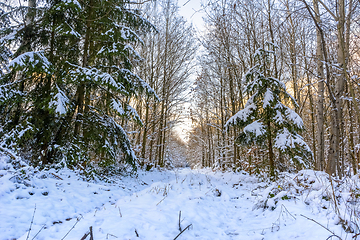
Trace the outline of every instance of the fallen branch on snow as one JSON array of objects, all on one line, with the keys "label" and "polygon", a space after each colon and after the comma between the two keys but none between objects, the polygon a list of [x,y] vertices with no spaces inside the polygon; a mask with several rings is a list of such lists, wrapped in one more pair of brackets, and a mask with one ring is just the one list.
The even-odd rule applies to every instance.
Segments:
[{"label": "fallen branch on snow", "polygon": [[322,227],[331,233],[333,234],[326,239],[329,239],[330,237],[334,237],[334,236],[339,238],[341,240],[341,237],[338,236],[332,231],[320,223],[315,220],[305,216],[301,214],[299,215],[309,220],[314,222]]},{"label": "fallen branch on snow", "polygon": [[190,224],[180,232],[173,240],[176,240],[185,230],[189,229],[192,225],[193,224]]},{"label": "fallen branch on snow", "polygon": [[[77,218],[77,220],[70,230],[69,230],[61,240],[65,239],[68,234],[74,229],[77,224],[81,219],[82,218]],[[92,238],[90,239],[92,240]],[[92,227],[91,228],[92,230]]]},{"label": "fallen branch on snow", "polygon": [[93,240],[93,235],[92,226],[90,226],[89,231],[86,233],[84,235],[80,240],[85,240],[87,237],[88,236],[90,235],[90,240]]},{"label": "fallen branch on snow", "polygon": [[34,210],[32,218],[30,225],[28,234],[26,240],[30,239],[29,238],[30,233],[32,228],[33,220],[34,222],[34,217],[36,210],[36,203],[34,209]]}]

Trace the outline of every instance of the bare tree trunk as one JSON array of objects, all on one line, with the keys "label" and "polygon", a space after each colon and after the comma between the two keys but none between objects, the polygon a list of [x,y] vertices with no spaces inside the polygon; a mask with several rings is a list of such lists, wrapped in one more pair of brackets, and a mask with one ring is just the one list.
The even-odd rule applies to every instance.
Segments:
[{"label": "bare tree trunk", "polygon": [[344,147],[343,138],[343,133],[344,129],[343,124],[343,116],[342,112],[344,88],[345,84],[346,72],[345,40],[344,36],[345,28],[345,4],[344,0],[338,0],[338,10],[339,8],[338,17],[337,29],[338,39],[337,60],[341,71],[340,75],[336,82],[335,87],[335,99],[336,101],[335,106],[337,110],[335,114],[336,122],[338,125],[332,126],[336,129],[333,130],[335,134],[333,143],[335,151],[334,157],[336,162],[337,173],[340,178],[342,178],[344,171],[344,166],[342,166],[340,159],[341,153]]},{"label": "bare tree trunk", "polygon": [[146,149],[147,138],[148,130],[149,122],[148,124],[149,112],[149,103],[150,97],[148,96],[146,97],[145,110],[145,115],[144,128],[142,141],[141,158],[144,159],[145,159]]},{"label": "bare tree trunk", "polygon": [[[308,86],[309,103],[311,114],[311,126],[312,144],[312,150],[314,154],[315,166],[315,168],[317,168],[316,164],[318,163],[317,155],[316,140],[315,121],[315,113],[313,96],[312,89],[311,91],[312,86],[308,70],[306,73],[307,82]],[[305,60],[305,67],[308,68],[308,65],[306,57]],[[307,46],[304,46],[304,57],[305,55],[305,47]]]},{"label": "bare tree trunk", "polygon": [[[272,24],[272,20],[271,11],[272,7],[271,4],[271,0],[269,0],[267,1],[268,5],[268,10],[267,8],[268,14],[268,18],[269,30],[272,43],[275,44],[275,39]],[[274,56],[274,74],[275,78],[278,78],[277,59],[277,57],[275,53]],[[275,51],[275,47],[274,46],[272,50]]]},{"label": "bare tree trunk", "polygon": [[[324,51],[323,47],[321,34],[319,29],[316,29],[317,35],[317,46],[316,50],[317,60],[317,74],[319,79],[318,82],[317,105],[317,126],[318,130],[317,139],[318,145],[317,156],[316,169],[321,171],[325,169],[325,148],[324,125],[324,92],[325,88],[324,85],[325,77],[323,64],[324,58]],[[321,22],[318,4],[318,0],[313,0],[314,9],[315,13],[315,18],[318,24],[321,24]]]},{"label": "bare tree trunk", "polygon": [[272,142],[271,130],[269,129],[271,128],[270,124],[271,124],[269,120],[267,124],[268,132],[268,140],[267,138],[268,143],[269,159],[270,171],[270,175],[273,179],[275,176],[275,169],[274,156]]},{"label": "bare tree trunk", "polygon": [[349,152],[351,160],[351,162],[354,174],[355,176],[357,173],[357,168],[358,168],[357,164],[357,160],[355,155],[354,136],[354,130],[353,121],[352,119],[353,113],[351,104],[348,100],[347,103],[349,116],[349,120],[350,122],[348,136],[349,148]]},{"label": "bare tree trunk", "polygon": [[359,126],[360,124],[360,113],[358,105],[353,87],[352,82],[347,71],[349,62],[350,52],[349,50],[350,46],[350,32],[351,20],[353,8],[353,0],[349,0],[348,7],[348,14],[346,18],[346,22],[345,43],[345,50],[344,48],[345,54],[345,63],[344,70],[346,77],[347,81],[347,85],[348,85],[353,104],[348,103],[350,127],[349,134],[348,132],[349,149],[351,160],[352,165],[354,174],[357,174],[358,167],[357,162],[357,158],[355,153],[354,138],[354,123],[352,119],[353,114],[353,110],[351,105],[353,105],[355,109],[355,116],[356,114],[355,124],[355,126],[357,121],[357,126]]},{"label": "bare tree trunk", "polygon": [[[290,1],[286,0],[286,5],[288,16],[288,20],[290,24],[290,30],[289,28],[290,34],[290,53],[291,69],[291,73],[293,85],[294,96],[295,100],[299,103],[301,99],[300,97],[300,93],[298,85],[298,75],[297,64],[296,43],[296,36],[295,27],[290,9],[289,2]],[[296,112],[300,114],[299,111],[299,107],[295,107]]]},{"label": "bare tree trunk", "polygon": [[168,0],[166,10],[167,11],[166,16],[165,37],[164,56],[163,75],[162,96],[161,108],[160,117],[159,133],[158,140],[158,165],[162,168],[164,164],[163,159],[163,141],[165,130],[164,121],[165,121],[164,117],[165,111],[165,105],[167,89],[167,66],[168,68],[167,60],[168,62],[167,56],[168,50],[169,24],[170,18],[169,20],[170,3]]},{"label": "bare tree trunk", "polygon": [[[156,123],[155,125],[156,116],[154,115],[153,114],[153,118],[152,129],[151,133],[153,136],[151,138],[150,142],[149,146],[150,144],[149,155],[149,161],[152,162],[153,162],[153,155],[154,141],[155,127]],[[157,106],[157,105],[158,104],[154,103],[153,109],[153,113],[156,114]],[[155,160],[154,161],[156,166],[156,155],[155,157]]]}]

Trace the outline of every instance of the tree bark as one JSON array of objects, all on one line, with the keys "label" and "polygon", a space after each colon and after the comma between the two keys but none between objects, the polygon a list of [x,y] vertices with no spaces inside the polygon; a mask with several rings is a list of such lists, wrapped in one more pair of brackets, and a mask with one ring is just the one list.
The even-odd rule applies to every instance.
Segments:
[{"label": "tree bark", "polygon": [[271,178],[274,178],[275,176],[275,169],[274,156],[272,142],[271,127],[271,123],[269,120],[267,123],[267,131],[268,135],[267,135],[269,156],[270,174]]},{"label": "tree bark", "polygon": [[[324,125],[324,92],[325,88],[324,85],[325,77],[323,64],[324,58],[324,51],[323,47],[321,34],[319,29],[316,29],[316,36],[317,46],[316,44],[317,68],[318,81],[317,88],[318,86],[317,101],[317,126],[318,130],[317,139],[318,145],[317,156],[316,169],[322,171],[325,167],[325,148]],[[315,18],[318,24],[321,24],[320,14],[319,11],[318,0],[313,0],[314,9],[315,13]]]}]

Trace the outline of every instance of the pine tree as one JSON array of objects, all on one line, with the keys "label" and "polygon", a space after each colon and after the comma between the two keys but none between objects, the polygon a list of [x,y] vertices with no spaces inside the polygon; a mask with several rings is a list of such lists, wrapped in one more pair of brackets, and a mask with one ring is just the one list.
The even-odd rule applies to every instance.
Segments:
[{"label": "pine tree", "polygon": [[[311,163],[312,153],[310,149],[299,134],[304,130],[304,125],[300,116],[288,106],[297,106],[295,99],[287,92],[285,84],[281,81],[271,76],[271,72],[270,68],[271,62],[271,58],[275,53],[271,51],[259,48],[256,52],[254,57],[258,63],[245,74],[244,79],[247,83],[246,92],[250,96],[244,108],[234,115],[227,121],[226,126],[235,125],[241,129],[241,132],[235,141],[240,144],[245,146],[256,145],[268,150],[268,154],[270,169],[270,176],[275,177],[276,155],[275,149],[279,153],[289,156],[290,165],[297,168],[302,167],[309,167]],[[271,48],[276,48],[270,42]]]},{"label": "pine tree", "polygon": [[[0,80],[0,100],[1,122],[0,143],[5,147],[11,147],[32,156],[33,164],[50,164],[65,160],[67,164],[85,166],[91,162],[101,166],[109,166],[124,160],[135,167],[136,158],[125,130],[120,126],[124,119],[132,119],[141,125],[141,121],[136,112],[129,104],[129,99],[145,92],[150,95],[156,95],[146,82],[132,72],[133,65],[142,59],[132,46],[143,41],[137,33],[150,31],[155,28],[124,0],[112,0],[108,1],[98,0],[80,1],[55,0],[38,3],[42,8],[18,8],[18,11],[32,12],[33,18],[31,28],[26,31],[28,24],[11,11],[2,10],[1,21],[5,21],[5,16],[10,16],[20,22],[16,27],[9,22],[7,29],[0,31],[3,41],[1,46],[7,47],[17,43],[21,46],[15,52],[7,72]],[[26,48],[23,43],[31,43]]]}]

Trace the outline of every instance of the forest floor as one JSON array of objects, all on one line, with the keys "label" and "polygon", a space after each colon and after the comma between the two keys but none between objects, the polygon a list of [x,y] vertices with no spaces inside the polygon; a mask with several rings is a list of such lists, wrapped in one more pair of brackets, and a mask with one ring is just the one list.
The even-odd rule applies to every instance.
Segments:
[{"label": "forest floor", "polygon": [[[344,239],[353,239],[358,230],[353,225],[352,233],[346,233],[331,201],[326,194],[329,185],[321,183],[324,173],[307,170],[297,174],[290,175],[275,183],[261,181],[256,177],[250,176],[244,172],[236,173],[213,171],[209,169],[193,170],[188,168],[162,171],[139,172],[137,177],[120,177],[112,179],[112,184],[101,181],[87,182],[70,170],[53,170],[37,172],[28,167],[23,167],[17,170],[12,167],[8,158],[0,156],[0,240],[15,239],[47,239],[73,239],[80,240],[92,228],[93,239],[135,239],[149,240],[176,239],[180,240],[191,239],[245,239],[253,240],[270,239],[315,239],[319,240],[340,239],[337,237],[327,238],[334,234]],[[342,191],[343,199],[351,193]],[[358,208],[359,204],[351,204]],[[91,239],[89,234],[85,239]]]}]

